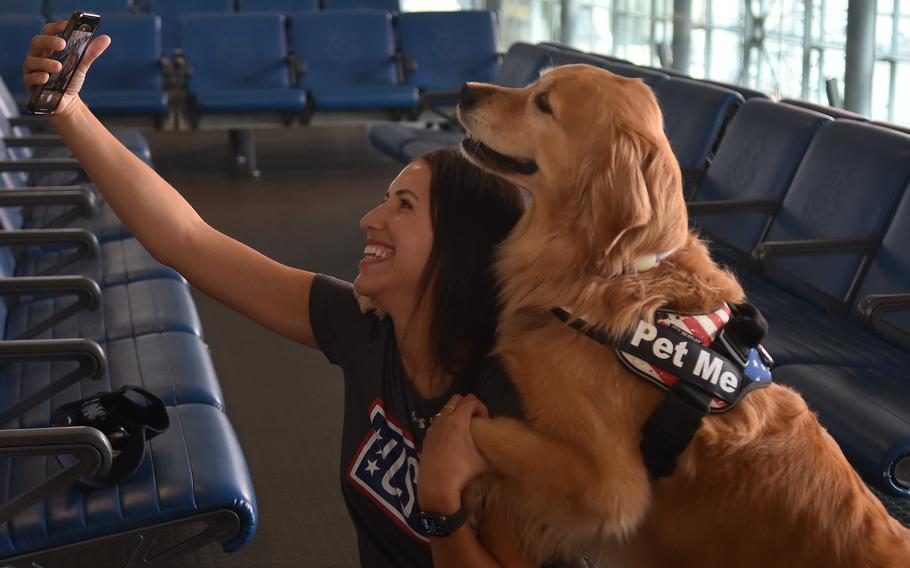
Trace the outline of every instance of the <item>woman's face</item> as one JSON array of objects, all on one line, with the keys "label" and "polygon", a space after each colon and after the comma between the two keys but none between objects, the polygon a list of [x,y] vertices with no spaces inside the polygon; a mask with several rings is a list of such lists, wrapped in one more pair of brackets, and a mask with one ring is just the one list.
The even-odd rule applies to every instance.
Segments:
[{"label": "woman's face", "polygon": [[430,192],[431,172],[427,163],[415,162],[406,167],[389,186],[383,201],[361,219],[360,226],[366,233],[366,245],[359,266],[359,273],[354,282],[355,290],[360,294],[369,297],[386,309],[404,302],[413,302],[433,245],[433,235],[430,208]]}]

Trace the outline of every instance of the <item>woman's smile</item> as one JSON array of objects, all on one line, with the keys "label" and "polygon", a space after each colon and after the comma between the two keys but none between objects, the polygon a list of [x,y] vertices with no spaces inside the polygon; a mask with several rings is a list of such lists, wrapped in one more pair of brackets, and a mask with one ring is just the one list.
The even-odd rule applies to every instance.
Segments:
[{"label": "woman's smile", "polygon": [[363,252],[363,257],[360,262],[360,266],[376,264],[387,261],[393,257],[395,250],[392,246],[370,238],[367,242]]}]

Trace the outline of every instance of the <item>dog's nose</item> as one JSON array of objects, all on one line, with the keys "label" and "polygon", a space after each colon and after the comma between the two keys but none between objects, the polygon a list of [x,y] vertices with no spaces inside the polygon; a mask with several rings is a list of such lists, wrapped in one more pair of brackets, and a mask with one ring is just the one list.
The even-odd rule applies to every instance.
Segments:
[{"label": "dog's nose", "polygon": [[463,110],[467,110],[476,105],[481,97],[481,92],[478,88],[470,86],[470,84],[466,83],[462,87],[460,93],[459,107]]}]

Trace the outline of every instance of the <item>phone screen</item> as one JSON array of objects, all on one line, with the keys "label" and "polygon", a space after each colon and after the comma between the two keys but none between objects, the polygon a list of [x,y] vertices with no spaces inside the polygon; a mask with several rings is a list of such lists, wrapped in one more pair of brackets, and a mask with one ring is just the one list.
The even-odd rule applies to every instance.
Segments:
[{"label": "phone screen", "polygon": [[[67,43],[64,49],[53,57],[62,63],[61,71],[51,74],[48,81],[35,95],[29,103],[29,110],[35,113],[52,113],[57,107],[66,90],[67,86],[81,59],[94,33],[99,19],[96,15],[78,14],[79,19],[71,22],[71,30],[68,37],[64,37]],[[73,19],[77,18],[75,13]]]}]

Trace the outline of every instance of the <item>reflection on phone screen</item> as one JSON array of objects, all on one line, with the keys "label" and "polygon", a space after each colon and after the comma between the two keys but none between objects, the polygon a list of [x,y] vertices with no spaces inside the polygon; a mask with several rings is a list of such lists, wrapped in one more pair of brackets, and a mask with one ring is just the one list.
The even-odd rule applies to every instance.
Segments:
[{"label": "reflection on phone screen", "polygon": [[49,80],[45,86],[45,90],[53,90],[60,91],[64,90],[80,59],[82,54],[87,46],[92,35],[91,27],[84,24],[72,32],[66,46],[57,59],[63,64],[62,71],[51,74]]}]

